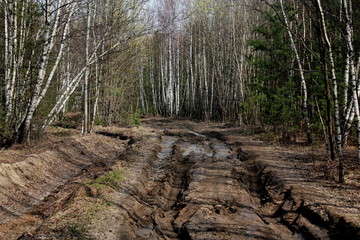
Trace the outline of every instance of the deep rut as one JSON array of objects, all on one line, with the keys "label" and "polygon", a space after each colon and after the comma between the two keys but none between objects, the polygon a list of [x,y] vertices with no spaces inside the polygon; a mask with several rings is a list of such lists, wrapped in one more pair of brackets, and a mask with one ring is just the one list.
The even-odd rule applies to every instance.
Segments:
[{"label": "deep rut", "polygon": [[161,149],[154,164],[156,177],[151,185],[155,186],[149,189],[148,198],[143,200],[151,205],[152,211],[150,215],[151,223],[145,226],[139,226],[135,231],[139,239],[244,239],[300,239],[299,235],[293,235],[287,228],[276,222],[270,222],[260,215],[258,206],[260,201],[257,195],[257,181],[255,172],[249,174],[250,168],[245,167],[240,154],[235,154],[227,144],[217,138],[209,138],[204,135],[189,131],[162,136]]},{"label": "deep rut", "polygon": [[183,240],[254,239],[267,239],[271,240],[280,239],[302,239],[299,235],[293,233],[286,227],[276,220],[263,215],[260,209],[262,200],[258,177],[258,170],[250,159],[246,159],[246,154],[238,147],[230,146],[214,133],[199,133],[182,126],[178,130],[170,129],[163,131],[162,136],[152,133],[145,139],[133,145],[127,156],[127,176],[116,189],[106,188],[95,190],[87,184],[84,189],[90,191],[76,190],[72,202],[57,213],[44,220],[43,224],[33,233],[23,235],[21,239],[43,240],[58,239],[97,239],[101,240],[112,239],[128,240],[133,239],[170,240],[174,239]]}]

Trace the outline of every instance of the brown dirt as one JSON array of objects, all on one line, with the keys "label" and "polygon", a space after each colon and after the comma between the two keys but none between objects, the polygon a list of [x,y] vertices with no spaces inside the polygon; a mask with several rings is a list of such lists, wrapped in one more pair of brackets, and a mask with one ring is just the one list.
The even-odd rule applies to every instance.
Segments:
[{"label": "brown dirt", "polygon": [[222,124],[207,124],[183,120],[150,118],[143,120],[143,126],[138,128],[97,128],[95,133],[88,136],[80,136],[73,130],[63,130],[53,129],[45,141],[27,149],[5,150],[0,159],[0,182],[3,186],[0,201],[0,239],[164,239],[360,239],[359,167],[354,164],[347,171],[347,183],[342,185],[322,179],[319,167],[323,162],[315,161],[318,157],[317,152],[305,147],[281,147],[254,140],[254,136],[244,136],[238,128]]}]

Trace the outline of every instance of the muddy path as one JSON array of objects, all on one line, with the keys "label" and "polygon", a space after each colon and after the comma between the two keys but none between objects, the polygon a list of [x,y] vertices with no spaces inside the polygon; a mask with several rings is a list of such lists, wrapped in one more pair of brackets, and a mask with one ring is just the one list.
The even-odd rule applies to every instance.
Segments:
[{"label": "muddy path", "polygon": [[[345,228],[340,231],[336,226],[339,220],[324,224],[316,221],[321,215],[318,208],[307,208],[304,198],[301,194],[296,194],[294,189],[279,177],[264,161],[281,158],[281,150],[276,154],[251,138],[239,135],[236,129],[225,125],[207,125],[184,120],[154,119],[144,119],[142,127],[126,132],[120,129],[103,129],[97,133],[118,141],[122,141],[123,149],[118,149],[119,155],[110,162],[92,165],[61,185],[39,204],[15,218],[0,225],[1,239],[119,239],[123,240],[130,239],[260,239],[338,239],[339,234],[350,239],[357,239],[358,228],[352,225],[348,226],[349,221],[345,221]],[[310,202],[315,206],[317,202]]]},{"label": "muddy path", "polygon": [[249,173],[251,166],[245,167],[243,162],[248,160],[246,154],[239,154],[239,149],[235,149],[219,138],[216,132],[200,133],[186,125],[174,126],[163,126],[159,127],[165,132],[161,139],[161,150],[157,156],[159,160],[167,160],[163,163],[158,162],[158,167],[167,169],[167,173],[157,181],[155,188],[151,190],[153,211],[151,217],[153,221],[150,225],[135,231],[145,239],[301,239],[299,235],[294,234],[281,224],[275,221],[271,223],[260,213],[256,172]]}]

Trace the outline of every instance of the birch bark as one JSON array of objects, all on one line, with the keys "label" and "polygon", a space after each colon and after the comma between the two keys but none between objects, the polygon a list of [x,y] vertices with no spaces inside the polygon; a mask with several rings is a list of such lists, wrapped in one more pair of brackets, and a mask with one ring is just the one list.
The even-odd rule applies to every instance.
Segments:
[{"label": "birch bark", "polygon": [[[82,130],[83,134],[88,134],[90,129],[89,128],[89,87],[90,67],[90,56],[89,52],[90,46],[90,38],[91,18],[91,13],[92,15],[91,7],[91,3],[88,4],[87,15],[86,29],[85,46],[85,65],[86,67],[84,76],[84,80],[83,91],[84,89],[83,98],[84,98],[83,103],[83,111],[84,109],[83,118],[83,126]],[[94,55],[96,55],[96,52],[94,52]]]},{"label": "birch bark", "polygon": [[324,12],[322,7],[321,0],[317,0],[317,6],[320,16],[320,20],[322,31],[323,37],[325,41],[328,52],[330,63],[330,68],[333,87],[334,104],[335,116],[336,141],[338,158],[339,162],[339,182],[344,182],[344,171],[343,165],[342,142],[342,134],[340,122],[340,115],[338,97],[338,91],[337,80],[335,71],[335,64],[333,54],[332,46],[329,39],[325,20]]},{"label": "birch bark", "polygon": [[[358,145],[358,160],[360,164],[360,141],[359,143],[360,137],[360,114],[358,94],[358,84],[357,71],[359,70],[355,65],[355,61],[353,41],[353,29],[351,16],[352,14],[352,10],[351,1],[347,0],[342,0],[342,4],[345,17],[346,31],[346,39],[348,52],[347,53],[348,58],[347,59],[347,66],[348,64],[352,83],[353,107],[355,114],[357,122]],[[343,166],[339,166],[340,170],[344,171],[343,170]]]},{"label": "birch bark", "polygon": [[9,12],[9,7],[10,9],[11,5],[8,0],[4,0],[4,38],[5,36],[4,43],[5,46],[4,53],[5,77],[5,102],[6,122],[8,123],[10,118],[12,114],[12,107],[11,90],[10,73],[11,69],[10,65],[12,53],[11,48],[9,42],[9,36],[11,21],[9,24],[9,20],[11,19]]},{"label": "birch bark", "polygon": [[[42,51],[40,59],[39,68],[37,75],[36,82],[34,89],[32,92],[32,97],[26,112],[25,118],[23,122],[20,127],[19,132],[20,130],[18,141],[21,143],[28,142],[30,139],[30,129],[32,120],[34,113],[38,106],[42,98],[46,92],[49,84],[45,84],[44,88],[43,85],[45,79],[49,58],[54,45],[55,36],[58,31],[59,21],[60,16],[61,8],[55,12],[55,18],[52,22],[51,16],[52,11],[50,3],[46,1],[44,7],[44,25],[43,42]],[[59,6],[62,6],[63,2],[62,0],[59,1]],[[54,24],[51,26],[52,23]]]},{"label": "birch bark", "polygon": [[292,48],[295,55],[299,70],[300,77],[301,81],[301,88],[303,96],[302,103],[302,107],[304,114],[306,126],[308,144],[311,144],[312,140],[310,129],[310,124],[308,110],[308,106],[307,101],[308,103],[308,98],[307,87],[305,79],[304,72],[301,60],[296,46],[295,43],[293,35],[291,31],[287,16],[284,7],[283,0],[280,0],[281,9],[284,19],[287,31],[290,39],[291,45]]}]

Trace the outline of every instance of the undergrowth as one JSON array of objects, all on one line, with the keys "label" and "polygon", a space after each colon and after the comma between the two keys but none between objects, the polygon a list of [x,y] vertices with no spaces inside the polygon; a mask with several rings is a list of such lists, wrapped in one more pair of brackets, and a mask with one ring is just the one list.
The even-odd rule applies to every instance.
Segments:
[{"label": "undergrowth", "polygon": [[87,229],[85,225],[74,223],[69,226],[68,227],[67,232],[68,230],[68,235],[72,237],[76,237],[78,239],[85,239],[86,237],[86,233]]},{"label": "undergrowth", "polygon": [[96,179],[92,182],[89,184],[91,185],[98,189],[105,185],[113,188],[116,189],[120,186],[118,184],[122,179],[124,174],[123,171],[119,170],[116,170],[102,176]]}]

